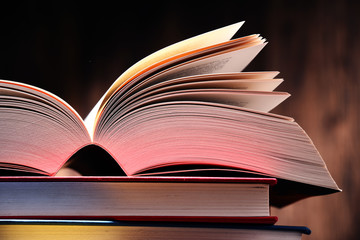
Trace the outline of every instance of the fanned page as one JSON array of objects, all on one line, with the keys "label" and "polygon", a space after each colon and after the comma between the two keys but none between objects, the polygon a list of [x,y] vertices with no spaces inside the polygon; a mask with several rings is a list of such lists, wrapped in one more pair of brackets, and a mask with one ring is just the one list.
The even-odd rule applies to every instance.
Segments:
[{"label": "fanned page", "polygon": [[156,169],[168,166],[200,165],[204,166],[208,165],[246,170],[252,172],[331,189],[338,189],[336,184],[330,176],[321,157],[308,137],[296,122],[276,115],[248,110],[229,105],[191,101],[171,102],[165,102],[143,106],[128,112],[115,122],[122,124],[114,124],[103,128],[96,141],[116,158],[121,166],[130,177],[152,169],[156,176]]},{"label": "fanned page", "polygon": [[69,157],[79,149],[90,143],[90,137],[84,124],[80,116],[73,108],[60,98],[51,93],[33,86],[10,81],[0,80],[0,126],[1,130],[0,139],[0,169],[20,170],[26,172],[33,172],[41,174],[50,175],[54,174]]},{"label": "fanned page", "polygon": [[[134,94],[140,90],[149,86],[169,80],[189,76],[196,76],[200,77],[205,74],[237,73],[243,70],[265,45],[264,40],[257,35],[253,35],[242,38],[233,40],[222,44],[200,49],[181,57],[170,60],[153,68],[145,73],[134,78],[125,85],[113,93],[96,121],[96,127],[94,133],[95,138],[99,128],[115,115],[121,115],[123,106],[132,104],[130,100]],[[263,111],[269,111],[288,97],[289,93],[261,92],[261,93],[239,92],[235,89],[231,90],[225,89],[207,89],[205,93],[200,89],[193,91],[193,89],[186,89],[187,92],[171,92],[166,93],[166,99],[158,95],[150,96],[151,99],[141,99],[148,103],[159,100],[164,101],[169,97],[173,100],[177,99],[190,100],[200,100],[227,103]],[[139,102],[135,102],[133,107],[138,107]],[[264,97],[268,100],[262,101]]]},{"label": "fanned page", "polygon": [[112,85],[95,106],[88,115],[85,120],[85,124],[89,130],[91,137],[94,131],[96,123],[96,118],[112,94],[120,87],[132,78],[144,71],[146,71],[148,68],[157,63],[178,55],[186,53],[197,49],[202,48],[230,40],[233,36],[243,24],[245,22],[241,22],[234,24],[215,30],[185,40],[169,46],[158,51],[141,60],[135,64],[122,74]]}]

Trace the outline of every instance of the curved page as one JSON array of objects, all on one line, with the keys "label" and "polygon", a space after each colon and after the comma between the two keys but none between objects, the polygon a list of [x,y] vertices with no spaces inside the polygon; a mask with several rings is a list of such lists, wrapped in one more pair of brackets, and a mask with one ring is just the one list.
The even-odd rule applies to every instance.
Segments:
[{"label": "curved page", "polygon": [[153,104],[129,113],[117,121],[122,124],[114,124],[99,136],[98,142],[113,155],[128,175],[136,175],[148,170],[166,166],[187,165],[211,165],[228,167],[257,172],[283,179],[333,189],[338,189],[327,169],[323,160],[309,138],[297,123],[274,115],[260,114],[225,105],[190,102],[167,103]]},{"label": "curved page", "polygon": [[39,173],[49,175],[53,175],[71,155],[83,146],[90,143],[89,135],[79,115],[67,104],[62,100],[49,92],[27,85],[14,82],[0,80],[0,122],[2,134],[0,136],[0,168],[12,170],[16,170]]},{"label": "curved page", "polygon": [[100,100],[91,111],[84,121],[91,135],[92,136],[96,123],[96,118],[99,112],[112,94],[115,91],[133,76],[154,64],[165,59],[197,49],[216,44],[230,40],[242,25],[245,22],[241,22],[234,24],[218,29],[196,36],[174,44],[160,50],[139,61],[131,67],[118,78]]}]

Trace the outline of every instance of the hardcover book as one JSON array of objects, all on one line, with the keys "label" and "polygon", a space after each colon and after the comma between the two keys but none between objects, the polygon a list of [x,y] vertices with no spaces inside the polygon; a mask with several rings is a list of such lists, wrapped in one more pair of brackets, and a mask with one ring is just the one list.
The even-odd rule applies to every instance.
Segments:
[{"label": "hardcover book", "polygon": [[64,220],[32,220],[0,220],[0,238],[3,239],[21,240],[34,239],[94,239],[121,239],[128,240],[147,239],[151,240],[168,239],[188,239],[192,240],[205,239],[243,239],[266,240],[275,239],[279,240],[283,239],[290,240],[300,240],[303,234],[310,234],[311,232],[308,228],[304,227],[269,225],[247,225],[232,223],[167,222],[129,221],[114,221]]},{"label": "hardcover book", "polygon": [[0,194],[0,218],[14,218],[79,219],[125,219],[133,219],[139,217],[151,219],[162,219],[168,221],[179,219],[218,221],[233,221],[247,223],[274,224],[278,218],[270,216],[269,189],[276,183],[276,179],[266,178],[237,178],[171,177],[69,177],[64,178],[34,177],[28,177],[8,178],[0,177],[0,192],[5,194]]}]

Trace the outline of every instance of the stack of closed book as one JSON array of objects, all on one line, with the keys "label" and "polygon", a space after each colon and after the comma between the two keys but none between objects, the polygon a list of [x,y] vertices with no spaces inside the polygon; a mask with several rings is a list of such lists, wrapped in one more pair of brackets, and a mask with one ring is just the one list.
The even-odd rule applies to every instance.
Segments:
[{"label": "stack of closed book", "polygon": [[[333,193],[340,191],[327,169],[323,160],[308,136],[292,118],[269,113],[275,107],[288,97],[288,93],[273,91],[283,80],[276,77],[279,72],[241,72],[267,43],[257,34],[230,40],[243,23],[241,22],[188,39],[158,51],[136,63],[117,79],[84,120],[66,102],[49,92],[27,84],[0,79],[0,176],[0,239],[72,239],[262,239],[300,239],[303,234],[309,234],[310,230],[304,227],[276,226],[277,217],[270,214],[270,206],[285,206],[306,197]],[[99,162],[91,170],[101,172],[103,159],[90,155],[79,162],[69,161],[80,151],[85,151],[94,145],[106,151],[116,163],[107,168],[112,174],[117,167],[126,176],[74,176],[86,173],[94,159]],[[67,168],[72,167],[70,176],[62,176]]]}]

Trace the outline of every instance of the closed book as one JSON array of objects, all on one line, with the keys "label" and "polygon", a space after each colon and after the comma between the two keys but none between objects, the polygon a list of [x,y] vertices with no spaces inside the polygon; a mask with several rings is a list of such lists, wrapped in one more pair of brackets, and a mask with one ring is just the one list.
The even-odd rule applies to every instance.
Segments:
[{"label": "closed book", "polygon": [[270,216],[269,195],[270,187],[276,183],[276,179],[270,178],[250,178],[164,177],[0,177],[0,218],[57,218],[61,219],[68,218],[78,219],[82,218],[93,219],[117,219],[125,217],[164,217],[170,220],[174,217],[191,217],[199,219],[206,217],[215,221],[221,217],[244,217],[244,221],[252,221],[254,217],[264,217],[254,221],[267,222],[274,222],[274,218]]},{"label": "closed book", "polygon": [[79,221],[71,220],[13,220],[0,220],[0,238],[3,239],[21,240],[34,239],[75,239],[79,240],[84,239],[104,239],[108,240],[117,239],[129,240],[146,239],[150,240],[171,239],[185,239],[192,240],[205,239],[209,240],[216,239],[242,239],[265,240],[276,239],[297,240],[301,239],[303,234],[310,234],[310,230],[305,227],[284,226],[272,225],[250,225],[234,223],[178,222],[125,221],[95,221],[83,220]]}]

